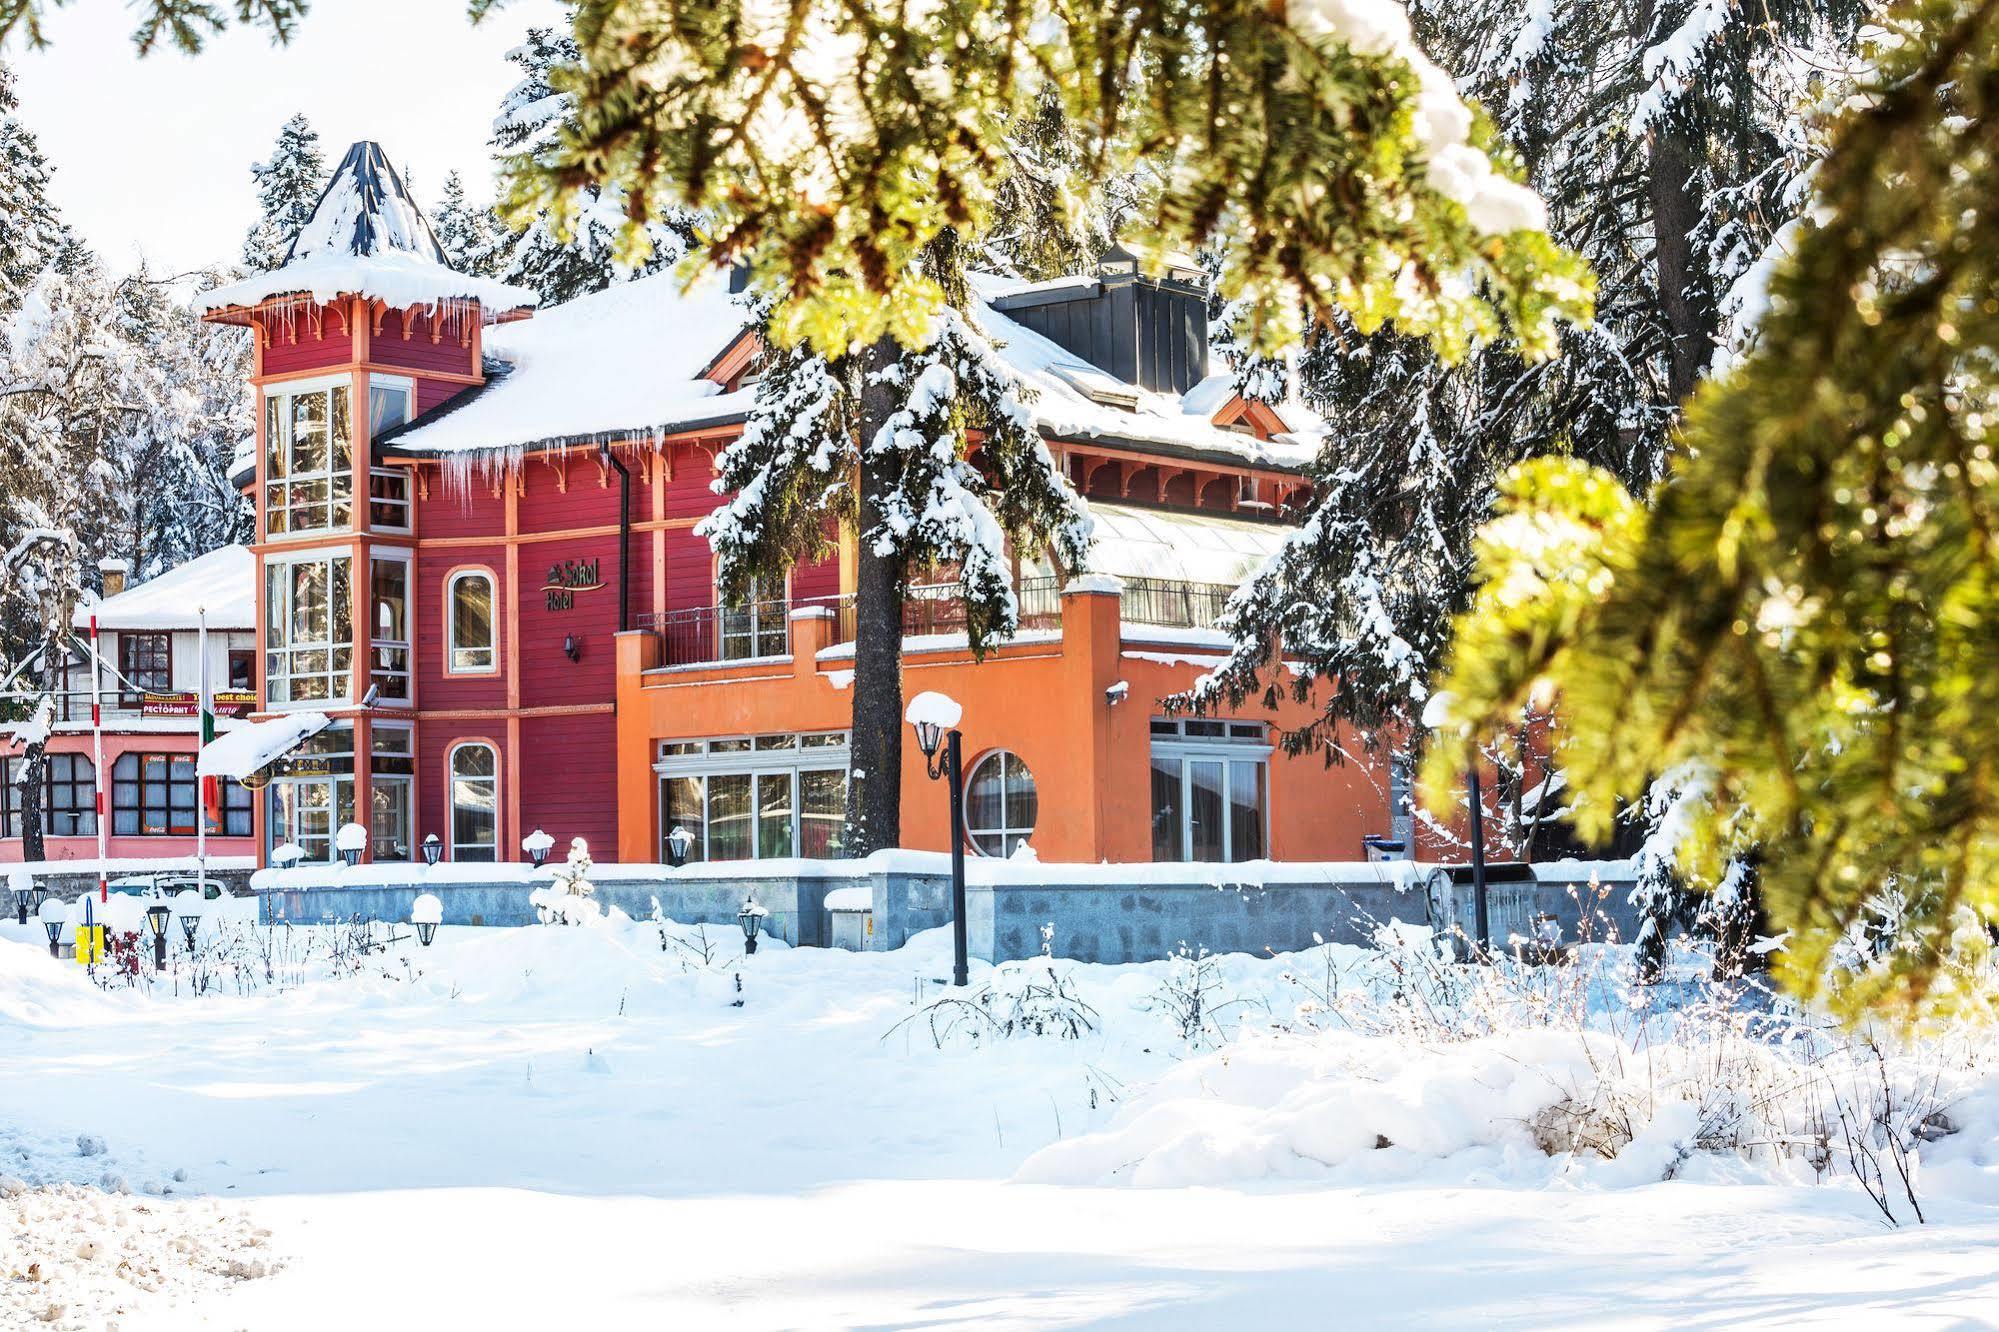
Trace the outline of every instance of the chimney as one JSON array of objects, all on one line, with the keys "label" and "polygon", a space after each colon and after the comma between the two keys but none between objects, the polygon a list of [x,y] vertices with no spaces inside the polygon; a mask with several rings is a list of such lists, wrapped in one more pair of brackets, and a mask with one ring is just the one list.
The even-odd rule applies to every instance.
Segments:
[{"label": "chimney", "polygon": [[1040,285],[993,300],[996,309],[1118,379],[1149,391],[1174,394],[1189,390],[1208,376],[1208,326],[1204,277],[1192,262],[1169,262],[1158,279],[1144,275],[1136,255],[1116,245],[1100,261],[1095,279],[1069,279]]},{"label": "chimney", "polygon": [[98,565],[101,577],[102,595],[107,599],[119,594],[125,589],[129,570],[129,563],[123,559],[108,558],[99,560]]}]

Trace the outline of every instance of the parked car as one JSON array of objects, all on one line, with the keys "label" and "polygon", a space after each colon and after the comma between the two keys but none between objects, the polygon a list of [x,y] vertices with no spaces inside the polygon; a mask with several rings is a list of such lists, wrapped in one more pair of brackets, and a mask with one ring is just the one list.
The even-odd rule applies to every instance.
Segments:
[{"label": "parked car", "polygon": [[150,900],[171,901],[178,893],[199,888],[205,900],[216,900],[228,894],[224,884],[212,879],[204,882],[199,876],[178,872],[170,873],[162,872],[124,877],[108,881],[107,888],[109,892],[138,897]]}]

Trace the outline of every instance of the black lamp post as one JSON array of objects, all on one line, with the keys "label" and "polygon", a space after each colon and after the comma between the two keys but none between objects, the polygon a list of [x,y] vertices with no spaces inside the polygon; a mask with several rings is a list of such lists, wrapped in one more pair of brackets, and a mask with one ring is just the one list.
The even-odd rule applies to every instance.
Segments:
[{"label": "black lamp post", "polygon": [[[954,986],[961,987],[968,985],[966,921],[966,895],[964,861],[965,827],[961,732],[953,725],[962,712],[955,702],[941,695],[925,693],[913,700],[908,713],[931,780],[948,779],[951,821],[951,861],[953,902]],[[940,766],[940,744],[943,752]]]},{"label": "black lamp post", "polygon": [[427,947],[432,944],[438,927],[438,921],[422,920],[413,924],[421,945]]},{"label": "black lamp post", "polygon": [[24,887],[16,887],[14,891],[18,913],[18,924],[23,925],[28,924],[29,906],[29,901],[31,894],[31,889]]},{"label": "black lamp post", "polygon": [[191,904],[182,904],[178,917],[187,949],[191,954],[194,950],[201,919],[199,910]]},{"label": "black lamp post", "polygon": [[66,922],[66,913],[59,902],[45,902],[39,913],[41,921],[45,929],[49,943],[49,948],[51,956],[60,956],[59,940],[63,927]]},{"label": "black lamp post", "polygon": [[165,903],[155,903],[146,909],[144,916],[153,944],[156,970],[163,970],[166,962],[166,933],[171,910]]},{"label": "black lamp post", "polygon": [[527,852],[531,866],[537,868],[541,867],[547,859],[553,843],[538,827],[522,844]]},{"label": "black lamp post", "polygon": [[670,867],[677,869],[683,867],[694,839],[692,834],[683,826],[676,826],[666,838],[666,853]]},{"label": "black lamp post", "polygon": [[433,832],[426,835],[421,845],[422,854],[427,865],[433,867],[438,864],[441,856],[442,846],[437,834]]},{"label": "black lamp post", "polygon": [[746,955],[752,955],[756,952],[758,944],[758,933],[761,928],[766,912],[747,896],[738,912],[738,921],[744,933]]}]

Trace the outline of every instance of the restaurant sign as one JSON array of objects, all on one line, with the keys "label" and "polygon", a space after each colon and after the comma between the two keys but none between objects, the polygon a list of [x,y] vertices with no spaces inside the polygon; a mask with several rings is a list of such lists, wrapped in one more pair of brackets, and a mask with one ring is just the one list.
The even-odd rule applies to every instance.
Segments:
[{"label": "restaurant sign", "polygon": [[[198,695],[193,691],[147,692],[140,697],[140,714],[149,717],[195,717],[198,713]],[[212,696],[213,712],[218,717],[232,717],[244,715],[255,709],[255,693],[247,691],[220,691]]]}]

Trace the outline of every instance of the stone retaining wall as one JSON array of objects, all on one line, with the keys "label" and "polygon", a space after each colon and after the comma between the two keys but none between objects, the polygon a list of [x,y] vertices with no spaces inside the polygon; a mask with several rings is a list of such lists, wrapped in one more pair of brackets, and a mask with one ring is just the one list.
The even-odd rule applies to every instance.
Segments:
[{"label": "stone retaining wall", "polygon": [[[1468,884],[1447,895],[1431,891],[1428,866],[1398,862],[1214,865],[1078,865],[978,861],[968,866],[967,929],[969,954],[992,962],[1026,958],[1041,951],[1043,925],[1052,925],[1051,949],[1058,957],[1105,963],[1156,960],[1181,947],[1260,954],[1308,949],[1318,940],[1367,945],[1378,927],[1396,921],[1447,930],[1472,918]],[[751,898],[767,910],[765,931],[794,945],[827,946],[833,937],[825,897],[837,888],[864,886],[872,904],[872,949],[898,948],[913,933],[950,924],[951,888],[946,856],[895,851],[857,862],[776,861],[684,866],[604,865],[592,873],[596,900],[640,920],[651,916],[655,900],[665,918],[734,928],[742,901]],[[318,921],[360,915],[403,921],[420,892],[439,896],[446,925],[512,926],[535,923],[528,894],[554,874],[520,865],[448,866],[372,866],[260,872],[255,880],[267,920]],[[1634,936],[1637,918],[1629,905],[1630,867],[1622,862],[1559,862],[1535,867],[1535,881],[1489,887],[1493,938],[1501,945],[1543,912],[1556,916],[1566,939]]]}]

